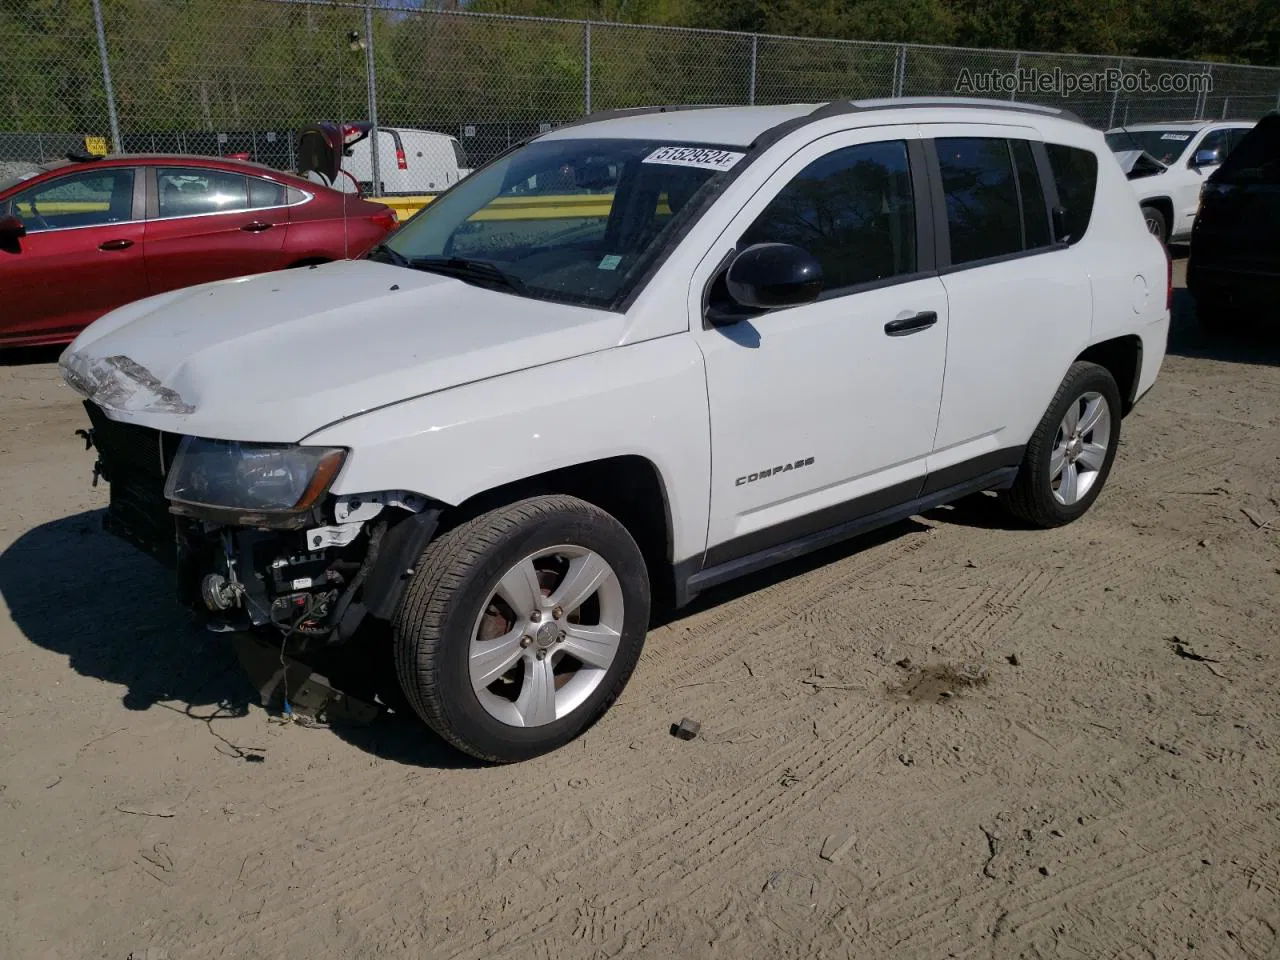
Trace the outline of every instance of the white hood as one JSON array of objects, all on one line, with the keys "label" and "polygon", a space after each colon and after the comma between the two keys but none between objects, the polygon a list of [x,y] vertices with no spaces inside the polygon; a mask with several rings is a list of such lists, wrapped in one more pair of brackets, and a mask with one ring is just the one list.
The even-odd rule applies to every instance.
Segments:
[{"label": "white hood", "polygon": [[152,297],[115,310],[85,329],[59,360],[66,382],[104,408],[112,419],[211,438],[295,443],[323,426],[380,407],[447,388],[609,348],[622,339],[624,319],[620,314],[539,301],[481,288],[451,278],[370,261],[346,261],[206,284]]}]

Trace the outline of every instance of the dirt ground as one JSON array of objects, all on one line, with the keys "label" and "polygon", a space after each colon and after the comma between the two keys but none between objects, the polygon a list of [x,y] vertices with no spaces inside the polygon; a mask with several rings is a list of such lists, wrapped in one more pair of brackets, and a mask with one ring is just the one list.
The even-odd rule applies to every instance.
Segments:
[{"label": "dirt ground", "polygon": [[[1119,460],[1101,500],[1083,521],[1052,533],[1008,530],[982,497],[705,597],[693,611],[651,633],[642,662],[619,704],[579,742],[535,762],[495,769],[469,765],[406,720],[340,731],[274,723],[260,707],[222,638],[192,632],[174,607],[162,569],[98,530],[106,489],[89,487],[90,458],[74,435],[84,416],[45,354],[0,366],[0,596],[0,956],[16,958],[348,958],[847,957],[1280,958],[1280,518],[1280,473],[1280,348],[1273,340],[1223,347],[1201,339],[1180,293],[1171,353],[1156,389],[1124,424]],[[667,731],[683,715],[702,720],[702,736],[684,743]]]}]

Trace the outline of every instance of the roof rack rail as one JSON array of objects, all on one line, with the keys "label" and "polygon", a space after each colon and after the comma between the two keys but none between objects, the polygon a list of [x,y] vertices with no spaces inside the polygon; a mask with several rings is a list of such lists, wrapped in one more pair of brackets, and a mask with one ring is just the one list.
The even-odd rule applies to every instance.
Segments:
[{"label": "roof rack rail", "polygon": [[554,127],[554,129],[559,130],[596,122],[619,118],[661,113],[691,110],[724,108],[736,105],[726,104],[668,104],[616,109],[593,112]]}]

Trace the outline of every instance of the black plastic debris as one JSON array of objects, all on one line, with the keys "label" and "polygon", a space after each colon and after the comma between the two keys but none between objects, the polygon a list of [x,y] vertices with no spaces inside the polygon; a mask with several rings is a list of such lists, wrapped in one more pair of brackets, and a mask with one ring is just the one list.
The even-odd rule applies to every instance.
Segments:
[{"label": "black plastic debris", "polygon": [[677,724],[673,724],[670,731],[672,736],[686,741],[691,740],[699,734],[701,727],[700,722],[689,718],[684,718]]}]

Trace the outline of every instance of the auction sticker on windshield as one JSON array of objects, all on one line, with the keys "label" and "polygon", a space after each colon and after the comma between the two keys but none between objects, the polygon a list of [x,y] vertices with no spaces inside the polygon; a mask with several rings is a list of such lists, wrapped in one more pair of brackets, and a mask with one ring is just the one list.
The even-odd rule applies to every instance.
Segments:
[{"label": "auction sticker on windshield", "polygon": [[644,159],[643,163],[655,163],[709,169],[723,172],[729,170],[744,157],[744,153],[711,148],[666,146],[657,149]]}]

